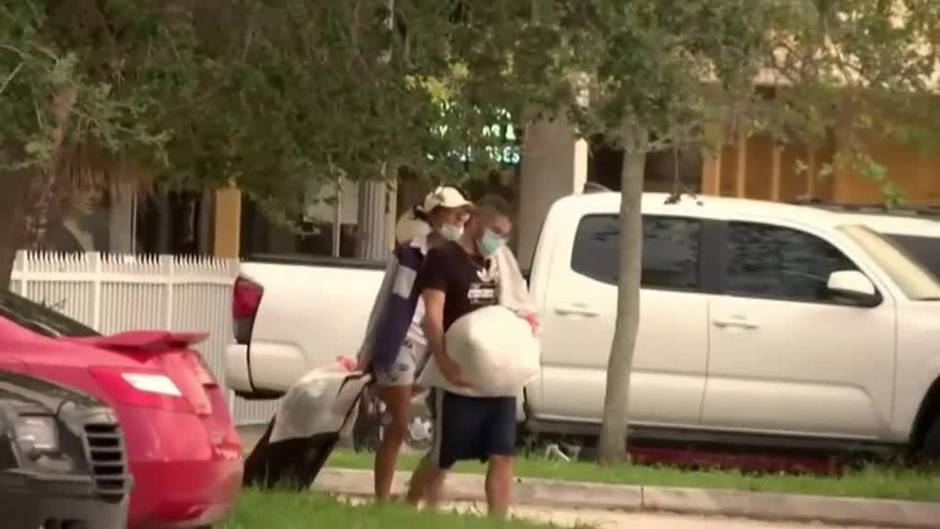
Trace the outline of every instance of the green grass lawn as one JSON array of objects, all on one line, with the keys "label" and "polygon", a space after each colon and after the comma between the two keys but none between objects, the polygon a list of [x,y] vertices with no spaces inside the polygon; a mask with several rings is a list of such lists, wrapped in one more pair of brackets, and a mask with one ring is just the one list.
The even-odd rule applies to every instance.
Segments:
[{"label": "green grass lawn", "polygon": [[[723,489],[851,497],[883,498],[933,502],[940,502],[940,473],[928,473],[900,467],[871,467],[847,472],[840,476],[822,476],[779,474],[743,474],[739,472],[718,470],[690,471],[669,467],[643,466],[626,464],[613,467],[600,467],[594,464],[579,462],[561,462],[535,458],[518,458],[516,476],[599,483]],[[336,468],[372,469],[373,455],[365,453],[358,454],[348,450],[336,450],[327,465]],[[419,460],[417,456],[403,455],[399,460],[399,470],[413,470]],[[475,463],[461,463],[454,468],[456,472],[481,473],[485,467]]]},{"label": "green grass lawn", "polygon": [[518,520],[500,521],[481,516],[434,512],[420,512],[403,504],[376,505],[372,504],[355,506],[310,493],[245,491],[240,498],[235,513],[220,529],[308,529],[312,528],[349,529],[544,529],[548,526]]}]

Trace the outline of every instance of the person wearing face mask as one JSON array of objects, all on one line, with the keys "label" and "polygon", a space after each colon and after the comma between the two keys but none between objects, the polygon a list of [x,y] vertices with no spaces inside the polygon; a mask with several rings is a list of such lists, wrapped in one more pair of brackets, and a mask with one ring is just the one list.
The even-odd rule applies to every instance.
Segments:
[{"label": "person wearing face mask", "polygon": [[506,245],[512,227],[509,204],[500,197],[487,197],[477,203],[463,234],[457,241],[446,243],[430,251],[420,278],[422,298],[425,304],[424,328],[435,367],[447,383],[434,383],[432,413],[434,417],[433,447],[413,476],[407,500],[416,506],[422,499],[433,505],[437,501],[445,472],[457,461],[475,459],[488,462],[486,493],[490,515],[505,517],[510,506],[516,433],[516,397],[484,396],[474,391],[471,381],[466,380],[459,365],[447,352],[445,335],[450,327],[463,316],[485,307],[502,305],[528,321],[534,334],[538,333],[538,321],[517,263]]},{"label": "person wearing face mask", "polygon": [[379,397],[385,405],[391,423],[384,426],[381,442],[376,453],[374,472],[376,499],[382,501],[389,499],[398,453],[407,435],[410,403],[417,390],[415,383],[428,357],[427,341],[421,324],[424,317],[424,305],[415,284],[429,250],[445,243],[459,239],[469,215],[468,210],[471,205],[457,189],[445,186],[436,189],[427,195],[422,204],[403,215],[396,229],[397,246],[389,262],[367,326],[366,337],[358,356],[360,369],[372,372]]},{"label": "person wearing face mask", "polygon": [[396,244],[405,244],[417,239],[434,234],[439,235],[441,239],[450,241],[457,240],[463,232],[463,227],[469,216],[468,211],[470,204],[456,188],[445,186],[436,189],[427,195],[422,203],[413,207],[400,217],[396,227]]}]

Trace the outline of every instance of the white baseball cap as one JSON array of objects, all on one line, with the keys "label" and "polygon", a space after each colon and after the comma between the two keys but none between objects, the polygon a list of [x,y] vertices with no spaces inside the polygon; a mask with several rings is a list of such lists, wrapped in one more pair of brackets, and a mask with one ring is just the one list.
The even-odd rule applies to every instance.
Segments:
[{"label": "white baseball cap", "polygon": [[450,208],[458,208],[470,206],[473,204],[465,198],[460,191],[453,187],[449,186],[440,186],[427,195],[422,206],[422,210],[428,213],[439,207]]}]

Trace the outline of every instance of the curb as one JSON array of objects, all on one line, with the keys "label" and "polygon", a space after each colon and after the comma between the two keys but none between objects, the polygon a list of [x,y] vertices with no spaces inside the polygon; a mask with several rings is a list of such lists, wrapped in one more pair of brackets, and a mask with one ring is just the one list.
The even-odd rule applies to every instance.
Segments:
[{"label": "curb", "polygon": [[[822,522],[832,524],[935,529],[940,525],[940,503],[929,503],[875,499],[829,497],[791,494],[757,493],[741,491],[597,484],[517,477],[514,490],[514,502],[519,505],[629,511],[659,511],[710,516],[723,516],[778,521]],[[314,484],[315,491],[367,498],[373,494],[373,471],[326,468],[321,471]],[[483,476],[468,474],[450,474],[446,481],[444,497],[452,501],[485,502]],[[393,494],[404,494],[411,473],[397,472],[393,485]]]}]

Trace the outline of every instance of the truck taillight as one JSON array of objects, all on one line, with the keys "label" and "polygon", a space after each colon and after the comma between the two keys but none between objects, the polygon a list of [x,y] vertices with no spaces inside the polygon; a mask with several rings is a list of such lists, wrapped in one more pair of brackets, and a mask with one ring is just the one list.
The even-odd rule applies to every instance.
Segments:
[{"label": "truck taillight", "polygon": [[264,290],[262,286],[244,277],[239,276],[234,285],[232,306],[233,324],[235,339],[237,343],[246,345],[250,343],[255,317],[259,308]]}]

